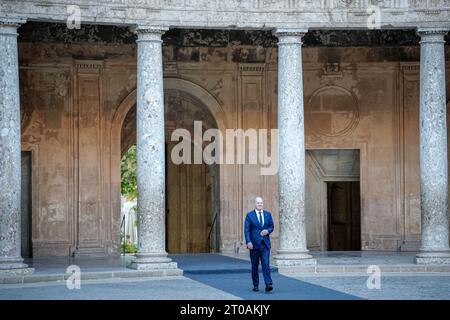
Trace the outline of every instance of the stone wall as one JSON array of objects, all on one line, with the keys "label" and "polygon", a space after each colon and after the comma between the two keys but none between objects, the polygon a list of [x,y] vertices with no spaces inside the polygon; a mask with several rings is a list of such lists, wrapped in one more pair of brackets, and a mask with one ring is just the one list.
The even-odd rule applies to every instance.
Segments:
[{"label": "stone wall", "polygon": [[[32,151],[32,217],[33,251],[35,256],[71,254],[78,243],[80,253],[118,254],[120,214],[120,162],[122,124],[128,112],[135,104],[136,70],[135,45],[123,43],[109,44],[83,43],[40,43],[23,41],[19,44],[22,121],[22,148]],[[306,149],[360,149],[361,216],[362,250],[383,249],[391,250],[417,248],[420,232],[419,172],[418,144],[419,76],[419,49],[418,46],[378,47],[305,48],[303,52]],[[215,118],[218,128],[277,128],[277,49],[273,47],[230,44],[222,47],[181,47],[170,45],[164,46],[164,74],[167,87],[199,97]],[[258,165],[223,165],[220,169],[220,250],[233,252],[243,247],[243,219],[246,212],[252,209],[254,197],[261,194],[265,199],[265,207],[273,213],[276,227],[273,237],[276,249],[278,235],[277,176],[260,176]],[[308,226],[308,239],[316,250],[322,233],[311,230],[322,230],[315,224]]]}]

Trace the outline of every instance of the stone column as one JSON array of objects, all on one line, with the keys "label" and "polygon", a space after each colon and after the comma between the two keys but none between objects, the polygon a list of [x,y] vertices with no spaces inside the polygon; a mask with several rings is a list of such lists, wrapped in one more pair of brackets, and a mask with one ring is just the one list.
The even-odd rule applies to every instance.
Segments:
[{"label": "stone column", "polygon": [[304,265],[315,265],[316,261],[308,252],[306,242],[305,211],[305,160],[304,127],[303,85],[302,70],[302,37],[308,30],[290,29],[277,29],[274,33],[278,38],[278,120],[279,136],[278,140],[279,154],[279,197],[280,219],[280,246],[274,261],[280,267],[292,267]]},{"label": "stone column", "polygon": [[138,253],[130,265],[132,269],[147,270],[164,269],[172,275],[181,274],[181,270],[177,269],[177,264],[167,257],[165,246],[165,140],[164,117],[163,83],[162,48],[161,37],[166,28],[145,26],[137,28],[137,110],[136,114],[137,120],[137,169],[138,205]]},{"label": "stone column", "polygon": [[450,264],[448,206],[448,168],[447,145],[446,108],[446,96],[445,75],[444,36],[448,33],[448,29],[425,28],[427,29],[418,29],[418,33],[421,38],[420,71],[420,175],[421,197],[421,232],[422,236],[420,253],[416,255],[415,261],[419,264]]},{"label": "stone column", "polygon": [[0,18],[0,135],[0,276],[11,275],[24,275],[33,273],[33,269],[24,264],[21,254],[21,169],[20,111],[19,92],[19,71],[18,67],[17,28],[25,21],[15,20],[5,20]]}]

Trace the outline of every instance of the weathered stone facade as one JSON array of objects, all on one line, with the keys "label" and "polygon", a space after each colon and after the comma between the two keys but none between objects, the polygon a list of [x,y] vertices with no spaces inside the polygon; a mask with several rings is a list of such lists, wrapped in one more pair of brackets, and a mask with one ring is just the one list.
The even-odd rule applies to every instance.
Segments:
[{"label": "weathered stone facade", "polygon": [[[99,236],[99,242],[108,254],[118,252],[120,162],[121,152],[121,127],[128,111],[136,105],[136,72],[135,44],[116,45],[44,43],[21,42],[19,46],[21,71],[22,114],[27,123],[22,135],[23,150],[34,150],[33,213],[34,255],[67,255],[75,245],[84,221],[99,221],[89,225],[90,232]],[[380,249],[395,250],[408,247],[418,249],[420,236],[419,143],[419,46],[346,48],[303,48],[306,149],[359,149],[360,153],[362,208],[362,249]],[[210,110],[220,128],[277,128],[277,48],[242,46],[250,52],[263,51],[257,62],[233,62],[233,56],[244,48],[228,46],[221,48],[164,46],[165,89],[191,94],[196,86],[200,92],[194,93]],[[232,251],[241,246],[243,213],[252,207],[254,194],[262,194],[278,222],[277,176],[259,176],[259,168],[252,165],[227,166],[220,171],[220,208],[221,250]],[[326,250],[326,245],[320,242],[323,232],[318,214],[306,210],[307,243],[310,248]],[[313,114],[317,98],[330,96],[344,98],[345,106],[338,115],[330,104],[322,106],[325,118]],[[83,113],[80,103],[84,94],[93,95],[103,106],[97,105],[97,114],[93,115],[90,107]],[[86,190],[73,175],[80,175],[91,164],[99,166],[87,175],[95,192]],[[76,206],[76,191],[85,195],[99,194],[103,197],[97,202],[81,197],[80,207]],[[315,191],[305,195],[320,213],[320,200]],[[92,149],[80,150],[80,134],[85,135]],[[80,77],[80,70],[90,70],[89,78]],[[273,239],[277,244],[278,226]],[[75,157],[74,152],[84,152]]]},{"label": "weathered stone facade", "polygon": [[[13,54],[15,42],[3,26],[1,37],[12,63],[3,63],[1,70],[19,65],[20,86],[14,85],[14,70],[3,71],[1,94],[11,100],[20,91],[22,150],[32,151],[32,240],[34,256],[83,254],[94,255],[119,254],[120,169],[125,118],[134,107],[137,121],[138,160],[139,206],[142,217],[140,250],[136,262],[146,265],[159,261],[162,268],[175,267],[166,257],[165,230],[165,174],[163,144],[164,130],[174,126],[163,121],[164,106],[170,112],[171,96],[190,95],[194,104],[212,117],[218,129],[281,129],[280,148],[287,156],[280,161],[281,177],[260,175],[260,165],[220,165],[210,186],[217,194],[210,207],[218,216],[216,234],[219,252],[239,252],[243,247],[243,216],[252,208],[254,197],[260,194],[278,222],[272,238],[280,259],[286,253],[308,258],[307,249],[328,250],[325,182],[339,180],[360,182],[360,249],[438,251],[432,258],[418,255],[418,263],[448,263],[448,235],[447,144],[445,105],[449,90],[449,50],[444,48],[449,25],[450,4],[446,1],[426,9],[417,1],[407,1],[408,7],[381,4],[381,30],[370,31],[354,30],[367,27],[367,1],[338,2],[324,7],[310,1],[203,1],[136,1],[100,2],[96,4],[86,1],[81,10],[83,26],[81,30],[68,31],[53,24],[67,18],[66,4],[58,2],[49,7],[30,0],[23,8],[18,1],[5,1],[0,4],[1,11],[17,18],[48,21],[44,23],[26,23],[19,31],[18,60]],[[328,165],[334,155],[315,153],[311,150],[345,150],[358,150],[357,171]],[[17,229],[18,205],[6,212],[10,194],[1,202],[2,242],[9,228]],[[2,161],[13,163],[12,157],[18,157],[18,124],[13,139],[2,139]],[[6,118],[15,118],[0,128],[2,134],[19,117],[13,105],[2,106]],[[161,45],[154,32],[145,33],[141,30],[165,30],[169,28]],[[20,263],[16,251],[8,251],[1,258]],[[436,238],[421,239],[421,226],[429,233],[439,232]],[[11,246],[17,247],[17,234],[0,251]],[[272,30],[285,30],[286,38],[279,34],[271,35]],[[303,147],[310,151],[292,159]],[[126,28],[137,26],[137,36]],[[12,197],[19,187],[18,181],[12,188]],[[7,174],[19,176],[17,167]],[[439,132],[426,132],[427,128],[439,128]]]}]

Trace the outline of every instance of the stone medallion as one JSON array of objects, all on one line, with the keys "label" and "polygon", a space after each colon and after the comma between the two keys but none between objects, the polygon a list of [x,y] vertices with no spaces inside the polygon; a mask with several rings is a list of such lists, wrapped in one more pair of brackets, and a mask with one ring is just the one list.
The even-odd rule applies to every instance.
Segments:
[{"label": "stone medallion", "polygon": [[306,124],[310,130],[318,135],[332,137],[342,136],[350,134],[356,127],[359,121],[359,109],[356,97],[347,89],[337,86],[328,86],[317,89],[311,96],[308,101],[305,114]]}]

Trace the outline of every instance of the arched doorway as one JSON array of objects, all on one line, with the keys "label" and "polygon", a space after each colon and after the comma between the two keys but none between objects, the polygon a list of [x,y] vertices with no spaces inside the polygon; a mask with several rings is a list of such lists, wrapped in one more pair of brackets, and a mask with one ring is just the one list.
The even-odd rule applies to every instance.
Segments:
[{"label": "arched doorway", "polygon": [[[203,164],[174,164],[171,160],[171,151],[178,141],[170,141],[173,130],[182,128],[188,130],[193,137],[194,131],[194,121],[201,121],[203,132],[210,128],[217,128],[217,123],[208,108],[198,97],[177,88],[169,88],[164,91],[165,105],[166,160],[166,248],[169,253],[194,253],[219,251],[219,214],[220,210],[219,193],[219,168],[217,164],[209,165]],[[136,108],[134,103],[129,109],[123,121],[120,136],[120,148],[122,156],[136,141]],[[192,144],[192,156],[195,148]]]}]

